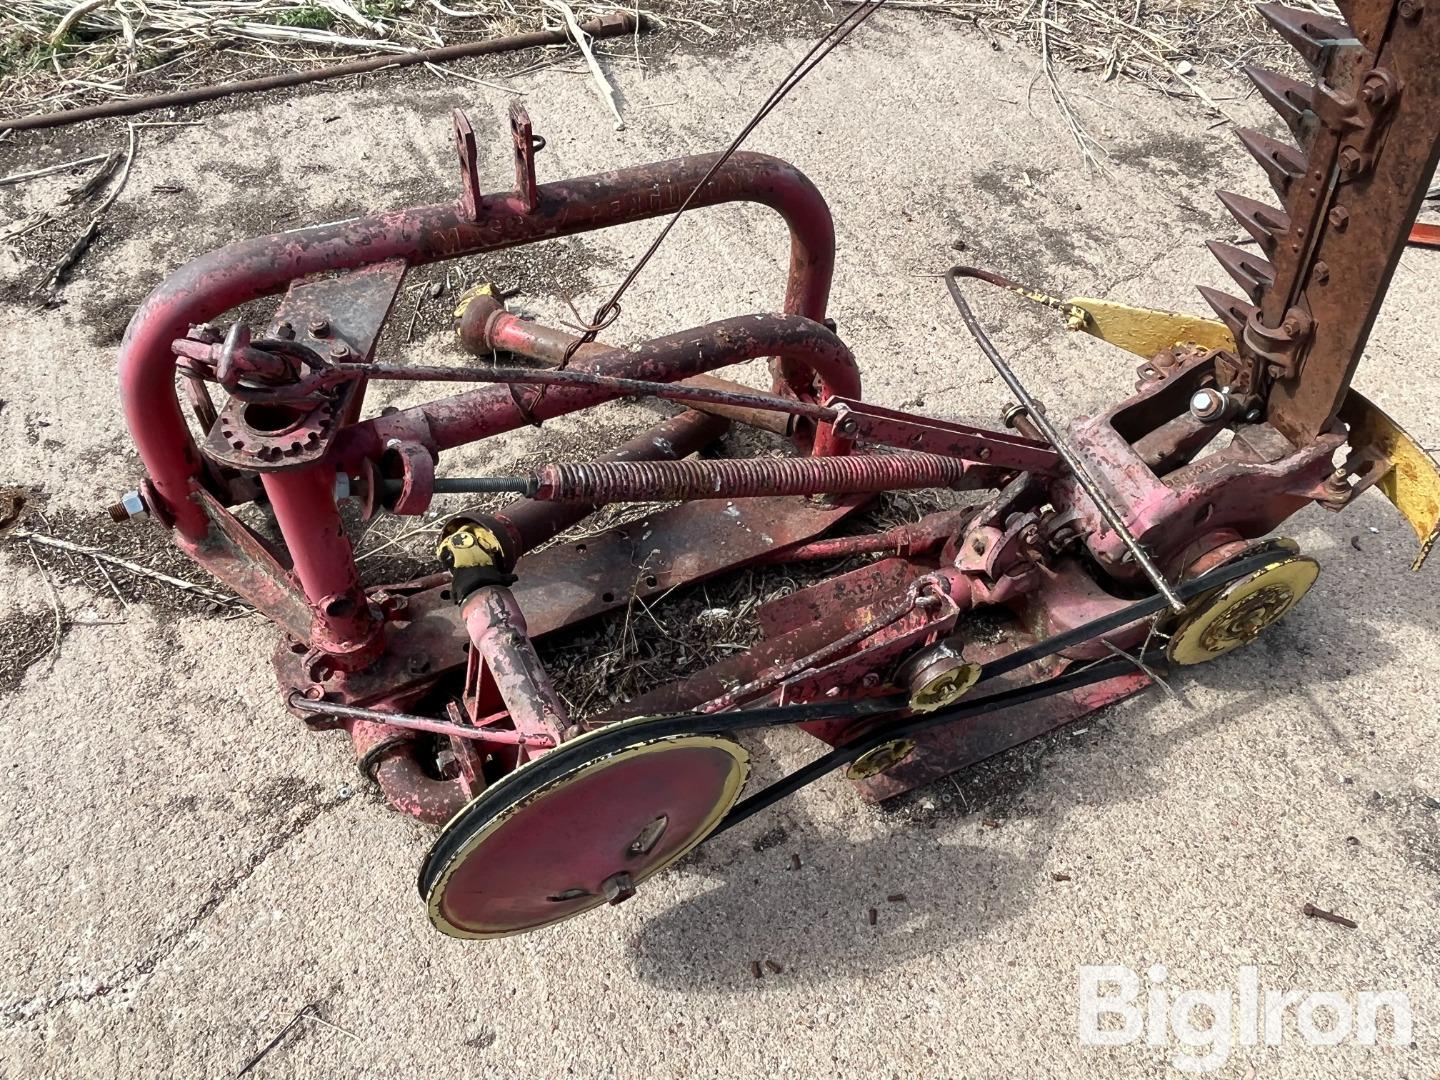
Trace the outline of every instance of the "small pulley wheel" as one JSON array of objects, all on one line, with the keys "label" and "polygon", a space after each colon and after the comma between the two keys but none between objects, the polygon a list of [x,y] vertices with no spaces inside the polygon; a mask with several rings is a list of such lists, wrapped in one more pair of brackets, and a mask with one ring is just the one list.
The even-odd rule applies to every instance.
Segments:
[{"label": "small pulley wheel", "polygon": [[433,924],[449,936],[477,939],[497,938],[540,928],[633,895],[635,886],[685,855],[715,829],[736,802],[749,774],[749,756],[740,744],[722,735],[693,733],[647,740],[639,729],[633,742],[614,750],[616,724],[584,734],[503,777],[466,806],[445,827],[421,867],[418,884]]},{"label": "small pulley wheel", "polygon": [[1214,659],[1255,640],[1262,632],[1289,612],[1309,590],[1319,576],[1319,564],[1311,557],[1294,554],[1294,544],[1276,545],[1276,561],[1259,570],[1195,600],[1171,632],[1167,653],[1171,661],[1179,665],[1194,665]]}]

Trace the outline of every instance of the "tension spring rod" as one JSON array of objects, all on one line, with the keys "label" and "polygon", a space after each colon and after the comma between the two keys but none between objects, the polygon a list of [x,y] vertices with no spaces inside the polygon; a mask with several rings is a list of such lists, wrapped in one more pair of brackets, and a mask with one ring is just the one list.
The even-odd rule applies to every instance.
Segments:
[{"label": "tension spring rod", "polygon": [[1000,354],[979,323],[959,288],[958,277],[969,276],[969,268],[957,266],[946,272],[947,288],[965,324],[986,357],[1000,375],[1042,434],[1073,472],[1077,481],[1095,505],[1106,522],[1116,533],[1134,558],[1137,564],[1175,612],[1182,613],[1186,606],[1175,594],[1159,569],[1140,545],[1083,461],[1068,445]]},{"label": "tension spring rod", "polygon": [[359,719],[405,729],[508,744],[519,744],[542,748],[554,747],[554,742],[546,735],[525,736],[513,730],[489,728],[455,723],[412,714],[350,706],[332,702],[312,700],[298,691],[292,691],[288,698],[288,705],[302,712],[336,718]]}]

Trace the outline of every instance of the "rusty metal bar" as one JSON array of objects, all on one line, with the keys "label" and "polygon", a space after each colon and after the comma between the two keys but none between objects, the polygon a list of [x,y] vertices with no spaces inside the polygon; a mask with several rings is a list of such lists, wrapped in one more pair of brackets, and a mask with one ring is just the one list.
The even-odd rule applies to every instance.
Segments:
[{"label": "rusty metal bar", "polygon": [[[581,342],[580,338],[565,331],[521,318],[507,311],[491,298],[479,297],[466,307],[457,330],[462,346],[473,355],[488,358],[499,352],[506,352],[552,365],[559,365],[573,348],[573,360],[588,360],[612,351],[614,347],[600,342]],[[794,425],[790,417],[773,411],[711,401],[690,402],[695,410],[784,436],[791,436]],[[694,387],[738,393],[755,393],[748,386],[715,376],[700,374],[676,382],[676,387]]]},{"label": "rusty metal bar", "polygon": [[[800,417],[832,424],[838,417],[836,409],[749,389],[734,383],[722,386],[702,385],[693,379],[672,383],[617,377],[575,368],[547,370],[497,366],[485,368],[429,365],[369,365],[337,364],[326,370],[339,378],[422,382],[471,382],[545,386],[591,386],[628,395],[661,397],[697,407],[717,405],[744,412],[768,412]],[[276,392],[277,399],[304,396],[300,393]],[[302,391],[306,384],[297,384]]]},{"label": "rusty metal bar", "polygon": [[1292,371],[1284,372],[1270,391],[1265,418],[1299,448],[1326,431],[1342,406],[1440,156],[1440,18],[1418,5],[1408,5],[1412,17],[1391,15],[1385,4],[1353,12],[1350,23],[1376,45],[1374,58],[1336,55],[1311,99],[1319,118],[1307,156],[1312,179],[1291,186],[1285,209],[1293,231],[1275,246],[1275,284],[1261,299],[1265,327],[1280,327],[1307,313],[1314,330]]},{"label": "rusty metal bar", "polygon": [[[311,83],[389,68],[403,68],[419,64],[435,64],[487,54],[566,44],[571,38],[565,29],[532,32],[426,50],[378,56],[329,66],[213,85],[53,112],[36,114],[0,122],[0,131],[50,128],[96,119],[131,115],[163,108],[189,105],[225,97]],[[621,11],[578,24],[587,36],[601,39],[626,35],[644,28],[644,21],[631,13]]]},{"label": "rusty metal bar", "polygon": [[291,708],[313,715],[356,720],[364,720],[408,730],[447,735],[502,745],[523,745],[542,749],[551,748],[556,744],[548,736],[523,734],[513,730],[463,724],[417,715],[345,705],[333,702],[312,700],[293,690],[287,700]]}]

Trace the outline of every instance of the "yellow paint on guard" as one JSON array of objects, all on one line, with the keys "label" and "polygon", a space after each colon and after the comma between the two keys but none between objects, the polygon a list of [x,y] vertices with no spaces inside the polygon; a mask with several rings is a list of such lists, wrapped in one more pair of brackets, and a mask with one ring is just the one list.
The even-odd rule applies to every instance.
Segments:
[{"label": "yellow paint on guard", "polygon": [[1084,312],[1085,317],[1077,326],[1074,318],[1068,320],[1071,329],[1078,329],[1147,359],[1178,344],[1192,344],[1211,349],[1235,349],[1235,341],[1226,327],[1217,321],[1170,311],[1139,308],[1104,300],[1083,297],[1065,300],[1066,306]]},{"label": "yellow paint on guard", "polygon": [[1389,463],[1390,467],[1376,485],[1415,530],[1421,546],[1411,570],[1419,570],[1440,538],[1440,469],[1433,458],[1392,418],[1357,391],[1351,388],[1339,416],[1350,428],[1349,443],[1355,450]]},{"label": "yellow paint on guard", "polygon": [[[1375,485],[1394,504],[1419,537],[1420,549],[1410,569],[1419,570],[1440,538],[1440,466],[1399,424],[1352,387],[1338,415],[1350,428],[1349,443],[1353,449],[1390,466]],[[1070,330],[1079,330],[1147,359],[1178,344],[1193,344],[1212,349],[1235,350],[1236,342],[1223,322],[1166,310],[1140,308],[1100,299],[1079,297],[1062,300],[1025,287],[1011,286],[1011,292],[1062,312]]]}]

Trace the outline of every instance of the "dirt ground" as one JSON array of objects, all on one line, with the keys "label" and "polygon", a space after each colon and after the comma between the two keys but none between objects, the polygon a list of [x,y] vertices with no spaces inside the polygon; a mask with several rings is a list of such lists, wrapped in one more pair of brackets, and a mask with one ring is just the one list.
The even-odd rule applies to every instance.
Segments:
[{"label": "dirt ground", "polygon": [[[488,944],[453,942],[430,929],[412,884],[428,830],[386,810],[360,779],[344,737],[311,734],[282,711],[268,670],[272,628],[115,571],[115,589],[86,562],[0,544],[0,716],[7,753],[0,887],[0,1076],[233,1076],[307,1005],[315,1005],[254,1068],[250,1076],[778,1076],[1109,1077],[1177,1075],[1176,1045],[1082,1046],[1077,1033],[1077,969],[1086,965],[1164,966],[1171,989],[1235,988],[1241,967],[1256,966],[1262,986],[1322,991],[1404,990],[1414,1011],[1411,1043],[1307,1047],[1291,1026],[1281,1046],[1235,1046],[1219,1075],[1309,1078],[1440,1077],[1437,897],[1440,893],[1440,628],[1432,575],[1408,572],[1415,538],[1382,498],[1368,495],[1342,517],[1307,512],[1288,529],[1325,567],[1311,598],[1252,649],[1174,680],[1175,700],[1155,691],[886,808],[868,808],[836,777],[725,836],[624,904],[537,934]],[[1193,283],[1223,284],[1202,242],[1238,232],[1209,192],[1220,185],[1262,198],[1263,179],[1213,115],[1123,85],[1072,80],[1075,106],[1113,152],[1108,176],[1087,175],[1028,55],[922,13],[881,14],[757,132],[750,146],[794,160],[829,196],[841,252],[831,311],[862,362],[867,398],[952,419],[993,421],[1007,394],[963,333],[936,273],[962,256],[1054,290],[1202,311]],[[139,476],[115,390],[115,347],[131,312],[151,286],[191,255],[252,234],[450,197],[458,190],[447,113],[469,108],[494,189],[510,185],[502,90],[420,74],[209,106],[202,126],[143,129],[131,179],[57,307],[38,309],[23,296],[75,232],[0,248],[0,484],[28,488],[27,527],[138,557],[199,581],[150,526],[110,527],[104,507]],[[548,144],[538,163],[546,180],[720,147],[809,42],[796,37],[727,56],[693,51],[613,69],[627,126],[615,132],[585,77],[551,69],[512,80]],[[727,209],[692,214],[632,290],[615,339],[627,340],[779,304],[785,261],[784,228],[764,211]],[[485,275],[523,285],[519,306],[551,320],[568,315],[561,290],[592,307],[654,233],[644,224],[416,275],[443,288],[417,319],[415,359],[454,359],[444,315],[460,284]],[[1440,383],[1427,372],[1440,331],[1435,295],[1440,254],[1415,252],[1405,257],[1357,383],[1428,446],[1440,444]],[[1092,412],[1129,388],[1131,359],[991,294],[976,308],[1054,417]],[[462,464],[581,452],[650,417],[633,405],[476,450]],[[119,145],[123,127],[29,135],[0,145],[0,171]],[[2,192],[3,221],[55,205],[73,182],[56,177]],[[762,779],[808,758],[814,743],[783,733],[753,744]],[[1235,120],[1268,122],[1237,86],[1213,88]],[[1354,931],[1301,916],[1306,901],[1357,919]]]}]

